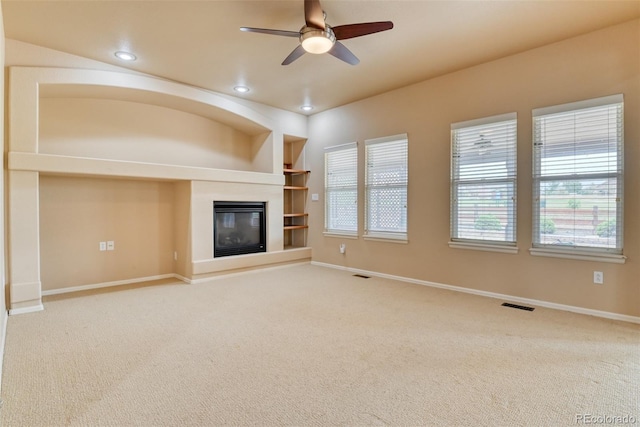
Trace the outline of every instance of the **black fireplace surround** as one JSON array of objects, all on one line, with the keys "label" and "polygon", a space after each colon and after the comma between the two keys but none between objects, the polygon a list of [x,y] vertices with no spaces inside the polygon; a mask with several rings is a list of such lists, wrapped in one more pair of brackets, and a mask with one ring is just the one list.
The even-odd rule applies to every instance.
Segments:
[{"label": "black fireplace surround", "polygon": [[214,201],[214,258],[236,255],[266,252],[266,225],[265,218],[266,204],[262,202],[248,202]]}]

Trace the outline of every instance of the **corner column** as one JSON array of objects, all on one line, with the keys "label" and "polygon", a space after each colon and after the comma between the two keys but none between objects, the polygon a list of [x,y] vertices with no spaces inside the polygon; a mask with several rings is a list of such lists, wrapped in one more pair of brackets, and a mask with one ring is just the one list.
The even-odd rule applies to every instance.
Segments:
[{"label": "corner column", "polygon": [[38,184],[39,176],[38,172],[18,171],[9,171],[8,178],[8,190],[9,210],[8,214],[9,228],[8,244],[9,248],[9,299],[10,315],[43,310],[41,296],[39,234],[39,201]]},{"label": "corner column", "polygon": [[9,71],[8,112],[9,126],[8,130],[9,162],[6,187],[8,207],[7,216],[7,256],[9,291],[9,314],[17,314],[43,310],[41,295],[39,235],[39,172],[15,170],[11,169],[11,152],[38,153],[38,113],[39,107],[38,98],[39,88],[33,75],[37,70],[19,73],[11,67]]}]

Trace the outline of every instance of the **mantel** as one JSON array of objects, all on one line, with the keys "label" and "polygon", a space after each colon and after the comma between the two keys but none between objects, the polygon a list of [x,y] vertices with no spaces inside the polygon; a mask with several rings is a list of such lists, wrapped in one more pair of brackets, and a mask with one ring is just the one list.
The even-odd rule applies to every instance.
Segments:
[{"label": "mantel", "polygon": [[284,178],[281,174],[275,174],[247,171],[243,171],[160,164],[67,156],[18,152],[8,152],[8,169],[14,171],[27,171],[63,175],[106,177],[121,177],[137,179],[146,179],[176,181],[206,181],[236,183],[246,183],[283,186]]}]

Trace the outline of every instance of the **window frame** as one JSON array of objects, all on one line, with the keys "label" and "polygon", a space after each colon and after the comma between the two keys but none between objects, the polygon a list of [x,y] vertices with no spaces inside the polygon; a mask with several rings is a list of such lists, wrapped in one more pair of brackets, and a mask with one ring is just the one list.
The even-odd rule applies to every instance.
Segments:
[{"label": "window frame", "polygon": [[[479,250],[514,254],[518,252],[517,243],[517,146],[518,142],[517,125],[517,112],[510,112],[451,124],[450,147],[450,235],[449,248]],[[507,210],[507,220],[512,228],[513,240],[476,239],[460,237],[459,226],[459,186],[464,185],[484,185],[489,181],[495,184],[505,184],[510,186],[511,196],[510,205]],[[462,129],[479,128],[483,126],[492,127],[499,126],[503,122],[507,132],[514,132],[507,146],[509,158],[507,163],[512,163],[512,169],[507,168],[507,173],[505,177],[498,178],[489,176],[485,178],[463,181],[459,179],[460,169],[456,155],[457,146],[456,141],[457,132]]]},{"label": "window frame", "polygon": [[[408,162],[409,140],[407,133],[365,140],[365,165],[364,188],[364,230],[363,239],[370,240],[387,241],[397,243],[408,243],[408,226],[409,166]],[[374,228],[371,223],[372,190],[389,189],[396,189],[404,190],[404,204],[399,208],[401,212],[399,222],[404,224],[404,229],[397,231],[385,230],[378,228]],[[393,143],[404,143],[403,147],[394,150],[394,154],[404,158],[404,168],[406,172],[406,180],[403,182],[376,184],[371,183],[371,179],[370,154],[374,147],[379,147],[384,144],[391,144]]]},{"label": "window frame", "polygon": [[[326,147],[324,150],[324,164],[325,168],[324,179],[324,236],[336,236],[350,238],[357,238],[359,225],[358,216],[358,206],[359,202],[358,191],[358,148],[356,142]],[[355,223],[355,229],[330,228],[331,216],[331,193],[337,191],[347,191],[355,195],[355,215],[351,218]],[[339,160],[351,162],[354,169],[355,179],[345,186],[329,186],[330,163],[329,157],[337,153],[341,153],[345,157]]]},{"label": "window frame", "polygon": [[[532,246],[530,250],[531,255],[617,263],[624,263],[626,258],[623,254],[624,245],[624,97],[621,93],[614,95],[540,108],[532,110]],[[616,179],[616,214],[616,248],[611,248],[582,245],[564,246],[545,243],[541,243],[541,204],[542,184],[551,181],[555,182],[586,181],[595,179]],[[538,141],[536,133],[542,117],[568,113],[576,113],[580,111],[607,106],[615,106],[620,109],[618,116],[620,121],[615,123],[620,129],[619,138],[616,142],[616,170],[614,171],[559,175],[555,174],[544,175],[541,171],[543,156],[537,147]],[[578,145],[574,140],[573,146]]]}]

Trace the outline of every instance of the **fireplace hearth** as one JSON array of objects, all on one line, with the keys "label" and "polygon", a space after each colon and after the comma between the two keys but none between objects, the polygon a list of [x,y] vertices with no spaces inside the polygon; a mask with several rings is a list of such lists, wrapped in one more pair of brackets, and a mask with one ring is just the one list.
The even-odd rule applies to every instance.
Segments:
[{"label": "fireplace hearth", "polygon": [[248,202],[214,201],[214,258],[237,255],[266,252],[266,223],[265,219],[266,203],[262,202]]}]

